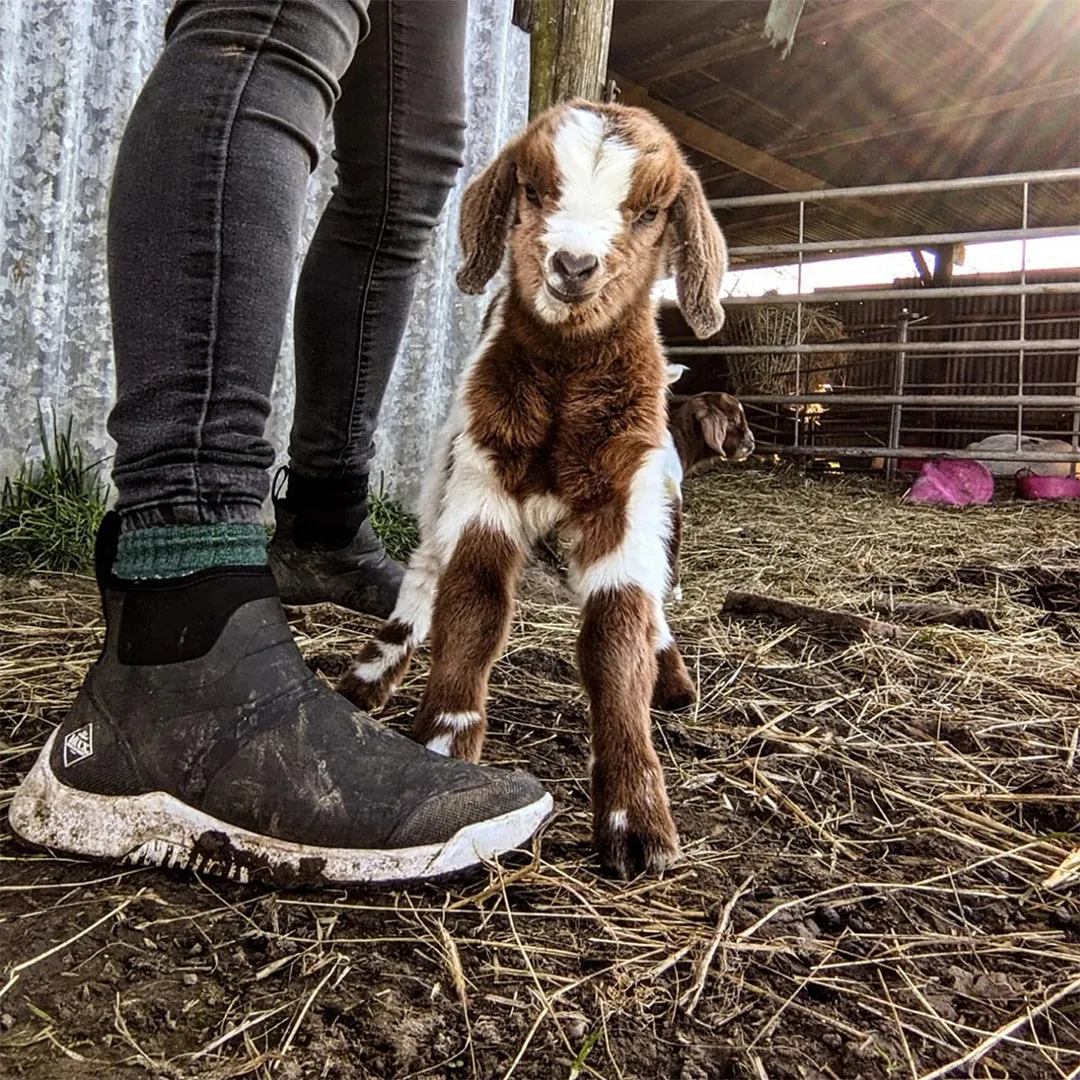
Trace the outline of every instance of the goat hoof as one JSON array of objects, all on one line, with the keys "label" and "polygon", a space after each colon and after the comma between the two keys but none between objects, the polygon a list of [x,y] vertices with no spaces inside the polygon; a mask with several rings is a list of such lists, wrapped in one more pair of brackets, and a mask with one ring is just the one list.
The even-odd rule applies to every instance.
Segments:
[{"label": "goat hoof", "polygon": [[684,686],[663,686],[659,684],[655,687],[652,702],[652,708],[662,711],[675,712],[681,711],[689,708],[697,701],[696,688],[689,682]]},{"label": "goat hoof", "polygon": [[643,873],[659,874],[675,860],[679,852],[677,831],[669,814],[652,815],[653,821],[635,820],[636,815],[623,814],[627,818],[624,826],[619,811],[615,811],[595,838],[603,869],[623,880],[633,879]]},{"label": "goat hoof", "polygon": [[339,693],[363,711],[370,713],[382,708],[389,698],[392,688],[382,680],[371,682],[360,678],[350,669],[339,681],[336,688]]},{"label": "goat hoof", "polygon": [[697,699],[696,687],[677,648],[673,644],[658,654],[657,674],[652,697],[652,707],[664,711],[676,711],[690,707]]}]

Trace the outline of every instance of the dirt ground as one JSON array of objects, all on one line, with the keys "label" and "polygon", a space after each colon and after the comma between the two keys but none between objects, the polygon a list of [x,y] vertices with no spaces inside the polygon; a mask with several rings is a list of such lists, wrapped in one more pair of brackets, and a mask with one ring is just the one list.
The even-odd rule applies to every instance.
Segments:
[{"label": "dirt ground", "polygon": [[[528,767],[554,791],[558,811],[531,855],[450,883],[406,890],[286,892],[169,872],[99,866],[22,851],[12,841],[4,807],[93,657],[101,621],[87,581],[55,578],[0,582],[0,1077],[53,1080],[93,1077],[221,1078],[560,1077],[785,1080],[967,1077],[1029,1080],[1080,1076],[1080,507],[1005,504],[963,512],[910,507],[870,481],[743,470],[721,470],[689,483],[683,601],[670,616],[700,690],[699,705],[683,715],[656,714],[654,729],[684,847],[680,862],[662,879],[619,883],[600,876],[588,845],[586,709],[572,670],[574,614],[555,584],[535,570],[526,584],[509,650],[494,672],[487,761]],[[826,632],[798,623],[722,615],[723,598],[733,588],[873,616],[897,632]],[[332,677],[363,639],[365,623],[328,607],[299,614],[294,627],[311,664]],[[905,601],[980,608],[984,629],[916,623]],[[422,687],[422,664],[386,713],[387,723],[404,725]]]}]

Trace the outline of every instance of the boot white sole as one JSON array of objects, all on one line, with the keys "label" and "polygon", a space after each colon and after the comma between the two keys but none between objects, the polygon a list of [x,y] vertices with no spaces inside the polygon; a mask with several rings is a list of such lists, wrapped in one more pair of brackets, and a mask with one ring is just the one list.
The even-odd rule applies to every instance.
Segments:
[{"label": "boot white sole", "polygon": [[550,814],[554,803],[549,793],[525,807],[464,827],[444,843],[385,850],[336,848],[295,843],[257,834],[222,821],[159,791],[136,796],[109,796],[82,791],[60,782],[49,765],[55,731],[14,797],[8,814],[12,830],[29,843],[71,854],[132,864],[183,868],[242,881],[265,880],[284,886],[328,883],[353,884],[427,879],[452,874],[524,845]]}]

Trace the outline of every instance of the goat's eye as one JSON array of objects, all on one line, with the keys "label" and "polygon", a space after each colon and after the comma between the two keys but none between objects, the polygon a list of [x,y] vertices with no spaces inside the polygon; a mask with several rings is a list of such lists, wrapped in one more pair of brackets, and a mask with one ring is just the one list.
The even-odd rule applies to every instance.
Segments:
[{"label": "goat's eye", "polygon": [[527,183],[524,186],[525,194],[527,201],[533,205],[538,207],[542,205],[541,196],[534,185]]},{"label": "goat's eye", "polygon": [[657,219],[659,212],[659,207],[649,207],[640,214],[638,218],[638,221],[643,224],[648,224],[653,222]]}]

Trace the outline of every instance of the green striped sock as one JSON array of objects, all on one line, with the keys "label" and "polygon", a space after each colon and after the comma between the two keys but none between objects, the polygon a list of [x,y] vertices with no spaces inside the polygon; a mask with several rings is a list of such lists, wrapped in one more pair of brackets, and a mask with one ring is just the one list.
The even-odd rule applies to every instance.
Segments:
[{"label": "green striped sock", "polygon": [[267,564],[266,531],[262,525],[245,523],[223,523],[201,526],[170,526],[135,529],[121,533],[113,573],[119,578],[129,580],[164,579],[186,576],[206,569],[231,566],[258,566]]}]

